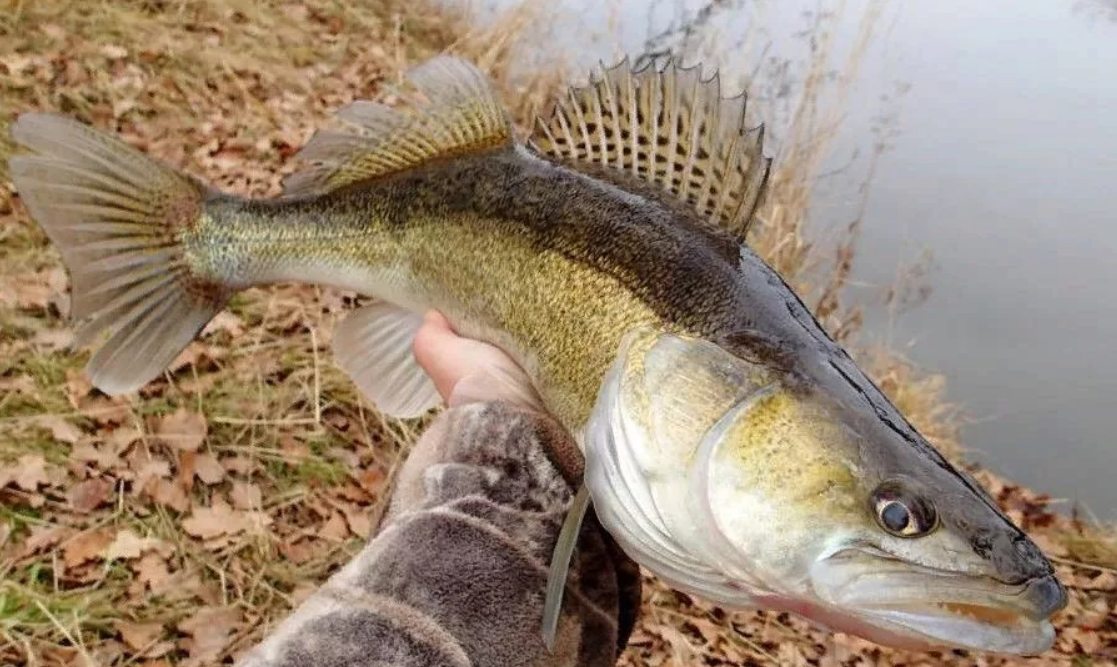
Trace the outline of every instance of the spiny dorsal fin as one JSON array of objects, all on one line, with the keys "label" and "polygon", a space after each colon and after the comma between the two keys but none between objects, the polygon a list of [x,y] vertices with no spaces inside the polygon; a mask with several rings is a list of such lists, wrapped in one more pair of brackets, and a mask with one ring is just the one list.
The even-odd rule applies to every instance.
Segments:
[{"label": "spiny dorsal fin", "polygon": [[511,119],[485,75],[469,62],[452,56],[437,56],[414,68],[407,77],[427,101],[411,103],[409,113],[368,101],[357,101],[337,112],[339,117],[364,129],[364,135],[319,131],[298,154],[301,159],[318,163],[290,176],[284,184],[288,194],[322,193],[365,180],[413,168],[431,160],[511,145],[513,140]]},{"label": "spiny dorsal fin", "polygon": [[703,80],[699,67],[684,68],[670,61],[660,70],[649,64],[634,70],[625,59],[582,88],[573,88],[557,102],[549,119],[540,118],[530,145],[538,151],[576,168],[579,162],[601,165],[620,170],[668,191],[712,223],[730,229],[742,242],[766,189],[771,160],[763,155],[763,125],[750,129],[745,127],[746,94],[723,99],[717,73]]}]

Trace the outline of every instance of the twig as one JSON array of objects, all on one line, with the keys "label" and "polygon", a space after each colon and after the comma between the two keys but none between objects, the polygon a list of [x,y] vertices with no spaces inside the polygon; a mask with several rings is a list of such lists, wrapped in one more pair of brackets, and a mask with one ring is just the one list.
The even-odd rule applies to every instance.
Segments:
[{"label": "twig", "polygon": [[1054,562],[1079,568],[1095,570],[1095,571],[1117,575],[1117,568],[1114,568],[1085,562],[1063,557],[1048,556],[1049,560]]},{"label": "twig", "polygon": [[321,425],[321,397],[320,366],[318,349],[318,345],[315,328],[311,326],[310,330],[313,355],[313,377],[314,417],[315,423]]}]

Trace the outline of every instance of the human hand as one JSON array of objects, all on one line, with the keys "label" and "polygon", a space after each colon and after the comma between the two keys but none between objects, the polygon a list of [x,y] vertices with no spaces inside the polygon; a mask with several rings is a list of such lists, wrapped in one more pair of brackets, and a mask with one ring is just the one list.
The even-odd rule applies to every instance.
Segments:
[{"label": "human hand", "polygon": [[502,350],[494,345],[459,336],[441,313],[432,310],[427,313],[413,343],[415,359],[432,380],[438,392],[449,407],[470,403],[500,400],[544,412],[542,403],[526,373]]}]

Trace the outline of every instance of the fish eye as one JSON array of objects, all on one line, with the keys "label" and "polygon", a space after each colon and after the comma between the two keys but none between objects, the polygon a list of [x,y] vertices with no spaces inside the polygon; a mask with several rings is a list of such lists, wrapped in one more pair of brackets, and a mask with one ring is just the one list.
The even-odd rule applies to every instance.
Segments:
[{"label": "fish eye", "polygon": [[932,504],[909,490],[899,480],[890,480],[879,485],[872,495],[872,503],[877,521],[884,530],[894,536],[908,538],[926,535],[937,527],[937,514]]}]

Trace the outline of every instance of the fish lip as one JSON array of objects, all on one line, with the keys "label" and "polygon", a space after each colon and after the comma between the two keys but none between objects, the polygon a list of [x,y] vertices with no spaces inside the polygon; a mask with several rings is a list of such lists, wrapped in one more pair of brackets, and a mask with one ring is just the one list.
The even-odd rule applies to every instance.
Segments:
[{"label": "fish lip", "polygon": [[[984,606],[1005,610],[1012,610],[1032,620],[1042,621],[1065,607],[1069,601],[1066,589],[1051,572],[1018,582],[1005,582],[994,577],[946,571],[910,563],[897,559],[889,554],[871,547],[856,546],[843,548],[819,561],[824,563],[859,562],[877,565],[886,564],[902,567],[903,571],[894,574],[891,591],[897,591],[895,584],[919,578],[924,582],[931,576],[943,585],[944,591],[954,594],[937,600],[944,603]],[[827,597],[836,598],[845,603],[858,599],[842,595],[844,589],[855,588],[859,580],[873,576],[869,575],[857,576],[843,586],[829,588]],[[901,594],[883,606],[918,603],[928,601],[915,595],[906,599]],[[899,587],[899,591],[915,590],[914,585],[911,590]],[[922,589],[926,583],[921,583],[917,589]]]},{"label": "fish lip", "polygon": [[[1021,615],[997,624],[985,622],[975,616],[970,618],[958,611],[932,605],[923,605],[916,609],[900,606],[865,609],[858,615],[863,619],[894,632],[923,640],[929,647],[946,646],[981,651],[990,651],[1023,655],[1037,655],[1049,650],[1054,643],[1055,633],[1052,623],[1047,620],[1037,620]],[[995,613],[1000,611],[993,607],[986,607]],[[979,607],[974,613],[982,613]]]},{"label": "fish lip", "polygon": [[[944,571],[904,562],[871,547],[853,547],[842,549],[817,561],[811,572],[812,584],[820,598],[871,623],[936,643],[977,650],[991,650],[1021,654],[1036,654],[1047,650],[1054,643],[1054,629],[1048,619],[1068,604],[1066,590],[1051,572],[1016,584],[1007,584],[991,577]],[[928,598],[927,589],[935,589],[935,597]]]}]

